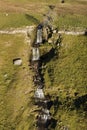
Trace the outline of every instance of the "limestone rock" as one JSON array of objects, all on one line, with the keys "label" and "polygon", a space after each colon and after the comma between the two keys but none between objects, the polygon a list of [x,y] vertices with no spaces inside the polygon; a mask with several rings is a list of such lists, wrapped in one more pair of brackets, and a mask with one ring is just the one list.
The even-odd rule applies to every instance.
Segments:
[{"label": "limestone rock", "polygon": [[22,65],[22,59],[20,58],[15,58],[17,59],[13,59],[13,64],[18,66]]}]

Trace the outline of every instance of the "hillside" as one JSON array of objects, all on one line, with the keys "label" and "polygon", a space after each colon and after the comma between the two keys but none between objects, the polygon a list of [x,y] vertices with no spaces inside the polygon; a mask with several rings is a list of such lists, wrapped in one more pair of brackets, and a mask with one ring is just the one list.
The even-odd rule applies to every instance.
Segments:
[{"label": "hillside", "polygon": [[0,0],[0,29],[19,27],[27,26],[37,23],[38,25],[39,21],[43,21],[45,18],[46,17],[42,16],[48,12],[49,12],[49,5],[53,5],[55,6],[55,10],[52,13],[53,18],[54,22],[54,25],[58,26],[59,29],[82,30],[86,28],[87,26],[87,17],[86,19],[87,13],[87,1],[85,0],[74,0],[76,1],[70,0],[66,0],[64,4],[60,3],[60,0],[40,0],[19,0],[21,1],[15,0]]},{"label": "hillside", "polygon": [[[52,56],[49,52],[48,54],[44,61],[44,67],[43,71],[45,82],[46,90],[46,94],[50,94],[51,97],[53,101],[58,97],[58,99],[56,103],[51,109],[52,112],[55,119],[58,119],[58,122],[56,127],[55,130],[62,129],[62,126],[68,127],[68,129],[73,130],[78,130],[76,129],[82,130],[80,129],[86,130],[87,124],[86,120],[87,112],[86,114],[87,102],[87,80],[86,76],[87,72],[87,61],[86,63],[87,55],[86,57],[87,49],[87,37],[83,36],[81,36],[63,35],[63,37],[60,49],[58,49],[57,53]],[[43,49],[46,50],[46,48]]]},{"label": "hillside", "polygon": [[[40,46],[41,56],[48,56],[43,60],[42,67],[43,65],[42,73],[44,78],[45,88],[45,94],[50,95],[52,100],[54,104],[51,108],[51,113],[54,118],[56,122],[54,122],[52,126],[50,126],[49,130],[86,130],[87,128],[87,77],[87,36],[83,35],[70,35],[62,34],[62,39],[61,43],[60,48],[56,48],[54,53],[50,53],[50,49],[53,48],[51,44],[46,43]],[[33,81],[33,73],[29,65],[29,61],[31,54],[31,44],[27,43],[29,39],[32,43],[35,36],[35,30],[29,33],[29,38],[27,33],[3,34],[0,33],[0,130],[36,130],[36,118],[38,109],[34,102],[34,98],[35,87]],[[54,27],[58,27],[58,30],[75,31],[84,31],[87,27],[87,0],[65,0],[64,4],[60,3],[60,0],[19,0],[21,1],[15,0],[0,0],[0,30],[9,31],[19,29],[25,29],[26,26],[36,26],[41,22],[45,20],[45,14],[49,13],[49,9],[49,5],[54,5],[55,7],[53,11],[50,14],[53,19],[52,23]],[[19,58],[22,60],[22,64],[19,66],[14,66],[13,60]]]}]

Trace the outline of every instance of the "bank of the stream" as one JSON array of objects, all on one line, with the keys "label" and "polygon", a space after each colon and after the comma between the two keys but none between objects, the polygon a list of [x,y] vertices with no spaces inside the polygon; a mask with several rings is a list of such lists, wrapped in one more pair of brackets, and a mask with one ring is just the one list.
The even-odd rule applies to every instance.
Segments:
[{"label": "bank of the stream", "polygon": [[[57,124],[55,130],[59,130],[61,129],[65,130],[66,129],[75,130],[79,129],[79,130],[83,129],[86,130],[87,124],[86,126],[87,121],[86,123],[87,101],[86,103],[87,97],[87,77],[86,79],[87,71],[87,61],[86,63],[87,55],[86,57],[87,49],[87,37],[85,36],[78,36],[66,35],[62,35],[62,41],[60,49],[59,48],[57,52],[56,50],[56,55],[51,55],[47,49],[48,55],[49,56],[45,57],[43,66],[44,66],[43,72],[45,81],[46,90],[46,94],[50,94],[52,97],[53,101],[55,101],[53,107],[51,108],[51,112],[53,116],[57,119]],[[47,44],[47,45],[43,47],[44,52],[46,53],[46,48],[50,47],[50,44]],[[57,100],[53,100],[56,98],[57,98]]]}]

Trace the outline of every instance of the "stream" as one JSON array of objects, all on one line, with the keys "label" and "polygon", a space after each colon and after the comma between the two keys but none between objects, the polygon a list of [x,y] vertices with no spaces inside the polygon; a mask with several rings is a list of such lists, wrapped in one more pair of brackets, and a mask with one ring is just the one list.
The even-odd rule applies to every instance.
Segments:
[{"label": "stream", "polygon": [[36,87],[35,93],[34,95],[35,101],[35,103],[38,107],[39,108],[41,109],[38,111],[37,122],[36,121],[37,130],[48,130],[48,126],[50,125],[52,117],[51,118],[51,114],[48,105],[49,107],[50,101],[50,97],[45,96],[45,92],[43,91],[46,91],[42,89],[44,89],[44,82],[43,75],[41,73],[42,60],[40,58],[40,53],[39,46],[42,42],[42,27],[39,25],[38,24],[37,31],[37,35],[36,42],[33,44],[32,49],[32,54],[31,63],[31,67],[34,73],[33,80],[34,84]]}]

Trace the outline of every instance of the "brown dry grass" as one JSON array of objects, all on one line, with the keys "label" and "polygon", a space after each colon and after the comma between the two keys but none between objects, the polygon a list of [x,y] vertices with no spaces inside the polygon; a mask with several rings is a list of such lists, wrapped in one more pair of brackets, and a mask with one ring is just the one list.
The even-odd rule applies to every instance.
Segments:
[{"label": "brown dry grass", "polygon": [[27,13],[25,12],[36,13],[36,12],[39,13],[44,12],[44,7],[43,9],[44,5],[42,2],[41,4],[29,2],[28,3],[24,2],[26,3],[15,3],[6,1],[2,1],[0,0],[0,12],[13,12],[11,13],[15,12],[18,13],[16,12],[21,13]]},{"label": "brown dry grass", "polygon": [[[8,27],[17,27],[25,25],[25,26],[29,24],[30,25],[28,21],[30,21],[30,17],[28,20],[24,15],[27,14],[28,14],[32,16],[40,21],[42,21],[43,17],[43,14],[46,14],[48,11],[49,10],[48,5],[55,5],[55,9],[52,13],[56,25],[60,27],[58,28],[63,28],[65,29],[69,27],[66,26],[70,26],[70,28],[73,28],[75,24],[75,28],[76,27],[79,27],[83,29],[84,28],[87,26],[86,24],[87,22],[86,18],[87,14],[87,2],[85,1],[78,0],[74,1],[68,0],[63,4],[60,3],[60,0],[49,0],[51,1],[45,0],[40,0],[42,1],[36,0],[19,0],[21,1],[13,0],[0,0],[0,11],[1,17],[0,15],[1,21],[4,21],[4,23],[2,22],[0,23],[1,27],[1,29]],[[7,17],[3,16],[3,12],[5,15],[5,13],[12,14],[12,18]],[[12,20],[15,14],[17,15],[19,19],[15,21],[16,18],[14,18],[14,22],[12,23]],[[20,24],[20,16],[24,19],[22,21]],[[58,21],[60,18],[60,23],[58,23]],[[23,14],[22,17],[21,14],[22,14]],[[11,21],[11,23],[9,22],[10,21]],[[64,27],[62,26],[65,26],[65,28]],[[7,20],[8,22],[6,22]],[[18,22],[19,24],[17,24]],[[74,22],[75,20],[75,23]],[[13,26],[10,26],[11,25]]]},{"label": "brown dry grass", "polygon": [[56,10],[58,14],[73,14],[71,15],[75,14],[82,15],[87,15],[87,5],[77,4],[76,5],[74,4],[75,5],[69,4],[60,5],[62,4],[56,6]]},{"label": "brown dry grass", "polygon": [[[0,12],[19,12],[23,13],[23,12],[38,13],[44,13],[45,9],[46,9],[48,4],[50,4],[48,1],[46,4],[46,1],[43,1],[39,2],[41,1],[33,2],[32,0],[30,1],[26,1],[26,0],[23,2],[19,2],[15,1],[17,2],[12,2],[11,0],[7,1],[9,0],[6,1],[6,0],[1,1],[3,0],[0,0]],[[83,14],[87,15],[87,2],[85,5],[83,0],[83,2],[80,0],[77,1],[73,2],[74,3],[70,2],[65,2],[65,4],[63,4],[59,3],[59,0],[56,4],[56,11],[58,11],[58,13],[67,13],[67,12],[71,14],[76,14],[74,13],[79,14],[85,15]]]}]

